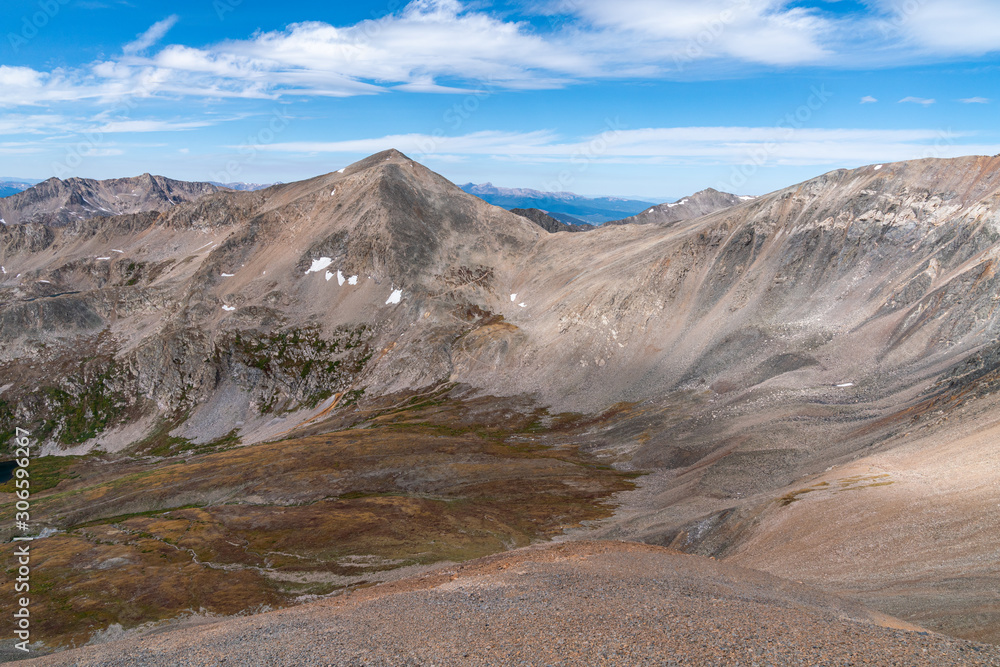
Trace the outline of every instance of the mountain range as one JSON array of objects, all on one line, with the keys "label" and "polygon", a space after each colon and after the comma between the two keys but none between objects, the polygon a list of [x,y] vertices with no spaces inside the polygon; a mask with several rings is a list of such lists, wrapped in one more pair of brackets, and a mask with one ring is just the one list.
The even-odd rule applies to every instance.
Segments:
[{"label": "mountain range", "polygon": [[[673,207],[655,206],[635,224],[603,225],[586,233],[551,233],[553,224],[496,207],[393,150],[312,179],[245,193],[142,176],[118,187],[73,182],[89,194],[65,215],[67,184],[47,181],[0,210],[0,433],[29,427],[43,452],[32,496],[39,528],[47,531],[32,547],[41,583],[36,631],[52,646],[81,644],[117,623],[130,628],[177,618],[190,608],[224,615],[286,605],[543,540],[633,540],[716,559],[850,598],[879,614],[966,640],[1000,643],[997,453],[1000,372],[997,256],[1000,251],[1000,158],[933,159],[842,169],[751,200],[706,190]],[[113,210],[129,187],[136,189],[134,206]]]},{"label": "mountain range", "polygon": [[595,225],[614,220],[638,213],[648,208],[651,202],[614,197],[587,197],[567,192],[546,192],[523,188],[508,188],[495,186],[491,183],[479,184],[467,183],[460,186],[462,190],[494,205],[507,209],[520,208],[524,209],[533,208],[542,210],[564,223],[573,224],[586,223]]},{"label": "mountain range", "polygon": [[8,178],[0,178],[0,197],[6,197],[17,193],[32,187],[37,181],[24,179]]}]

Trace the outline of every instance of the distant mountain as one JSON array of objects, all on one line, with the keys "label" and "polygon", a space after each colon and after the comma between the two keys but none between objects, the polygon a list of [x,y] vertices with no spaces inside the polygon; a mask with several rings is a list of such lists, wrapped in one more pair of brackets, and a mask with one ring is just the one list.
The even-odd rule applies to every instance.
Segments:
[{"label": "distant mountain", "polygon": [[0,178],[0,198],[9,196],[25,190],[31,187],[38,182],[30,179]]},{"label": "distant mountain", "polygon": [[0,200],[0,220],[7,224],[39,223],[56,227],[64,226],[80,220],[98,216],[109,216],[151,211],[164,211],[178,203],[187,202],[220,190],[217,186],[205,183],[179,181],[146,173],[136,177],[102,180],[71,178],[64,181],[56,178],[51,178]]},{"label": "distant mountain", "polygon": [[282,182],[267,183],[263,184],[259,183],[233,182],[229,183],[225,183],[213,181],[209,181],[210,184],[222,188],[239,191],[254,191],[264,189],[276,185],[282,184]]},{"label": "distant mountain", "polygon": [[[539,209],[534,208],[524,209],[517,208],[510,211],[530,220],[547,231],[553,233],[562,231],[575,232],[581,232],[596,229],[594,225],[587,224],[580,221],[574,222],[565,222]],[[564,216],[573,220],[572,216]]]},{"label": "distant mountain", "polygon": [[[550,217],[560,222],[570,225],[580,226],[581,225],[593,227],[594,226],[577,217],[556,211],[541,211]],[[522,210],[542,210],[540,209],[519,209]]]},{"label": "distant mountain", "polygon": [[546,192],[529,189],[496,187],[490,183],[480,184],[467,183],[459,186],[463,191],[476,196],[491,204],[510,210],[516,208],[528,209],[533,208],[542,210],[554,217],[558,214],[567,214],[584,222],[597,225],[641,212],[649,207],[651,202],[613,197],[599,197],[593,198],[566,192]]},{"label": "distant mountain", "polygon": [[706,215],[755,199],[753,196],[742,196],[718,191],[712,188],[708,188],[673,203],[664,203],[648,208],[637,215],[606,223],[611,225],[656,223],[667,224],[696,218]]}]

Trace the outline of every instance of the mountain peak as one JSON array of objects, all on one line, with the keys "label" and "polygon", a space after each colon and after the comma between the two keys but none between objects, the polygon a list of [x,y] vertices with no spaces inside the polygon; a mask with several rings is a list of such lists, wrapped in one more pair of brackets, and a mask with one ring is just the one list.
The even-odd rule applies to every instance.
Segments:
[{"label": "mountain peak", "polygon": [[403,164],[413,162],[410,158],[397,149],[392,148],[374,154],[368,157],[349,165],[345,170],[355,171],[362,170],[377,166],[383,163],[388,162]]},{"label": "mountain peak", "polygon": [[75,177],[62,180],[54,177],[22,191],[0,199],[0,215],[8,224],[37,223],[55,227],[65,226],[92,217],[128,214],[149,211],[164,211],[179,203],[190,201],[219,190],[217,186],[208,183],[179,181],[147,173],[138,176],[103,180]]},{"label": "mountain peak", "polygon": [[637,215],[611,222],[607,224],[643,224],[654,223],[669,224],[699,217],[743,203],[753,198],[719,191],[710,187],[683,198],[675,202],[659,204],[643,211]]}]

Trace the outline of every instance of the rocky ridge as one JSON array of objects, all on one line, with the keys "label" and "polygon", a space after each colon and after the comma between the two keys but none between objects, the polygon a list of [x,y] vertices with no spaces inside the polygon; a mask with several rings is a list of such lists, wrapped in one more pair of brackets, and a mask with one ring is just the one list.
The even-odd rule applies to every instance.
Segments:
[{"label": "rocky ridge", "polygon": [[[254,192],[219,192],[157,212],[85,220],[61,227],[33,224],[0,226],[0,371],[0,430],[29,423],[52,452],[118,450],[166,428],[170,436],[203,446],[232,436],[247,444],[360,424],[379,409],[434,390],[459,403],[489,396],[514,414],[543,408],[550,413],[515,438],[569,446],[619,470],[646,472],[637,490],[620,493],[617,514],[580,534],[637,539],[716,557],[743,558],[759,567],[779,567],[767,554],[787,516],[816,516],[819,499],[861,498],[874,506],[928,478],[945,485],[950,471],[933,456],[967,424],[989,429],[998,368],[995,260],[1000,246],[1000,158],[925,160],[834,172],[708,215],[664,225],[614,225],[583,234],[548,234],[518,215],[488,205],[392,150],[315,179]],[[961,561],[928,549],[932,564],[919,579],[941,593],[935,599],[902,584],[891,603],[896,614],[964,636],[996,641],[998,608],[985,594],[997,580],[988,542],[974,541]],[[998,492],[987,484],[953,492],[965,500],[925,508],[944,524],[985,530],[993,525]],[[841,468],[907,444],[919,429],[925,466],[888,480],[866,470],[839,475]],[[875,571],[902,567],[906,550],[878,544],[878,521],[865,529]],[[851,590],[877,589],[878,573],[857,568],[838,585]],[[852,542],[827,520],[822,537],[848,549]],[[812,572],[832,572],[829,547],[808,565]],[[906,516],[898,516],[899,530],[918,530]],[[562,419],[577,419],[573,431],[557,431]],[[943,545],[962,542],[941,529]]]},{"label": "rocky ridge", "polygon": [[611,225],[634,224],[669,224],[711,214],[726,208],[752,201],[755,197],[746,195],[742,196],[718,191],[712,188],[708,188],[672,203],[664,203],[649,208],[636,215],[606,223]]},{"label": "rocky ridge", "polygon": [[596,228],[595,226],[583,223],[579,224],[570,224],[559,220],[542,210],[533,208],[527,209],[514,208],[511,212],[526,218],[530,220],[542,228],[551,233],[563,231],[570,232],[577,232],[590,231]]},{"label": "rocky ridge", "polygon": [[163,211],[179,203],[187,202],[219,190],[217,186],[207,183],[195,183],[144,174],[137,177],[100,180],[73,177],[66,180],[51,178],[10,196],[0,199],[0,217],[6,225],[12,225],[32,223],[55,227],[65,226],[97,216],[111,216],[151,211]]}]

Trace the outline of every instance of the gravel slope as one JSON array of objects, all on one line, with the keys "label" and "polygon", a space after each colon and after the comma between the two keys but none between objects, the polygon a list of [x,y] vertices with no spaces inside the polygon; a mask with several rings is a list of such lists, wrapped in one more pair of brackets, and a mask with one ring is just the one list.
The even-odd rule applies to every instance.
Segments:
[{"label": "gravel slope", "polygon": [[623,542],[574,542],[527,548],[295,608],[135,638],[39,658],[22,664],[91,666],[298,665],[390,666],[407,665],[928,665],[1000,665],[1000,647],[974,643],[916,630],[893,629],[906,624],[870,612],[845,600],[770,575],[658,547]]}]

